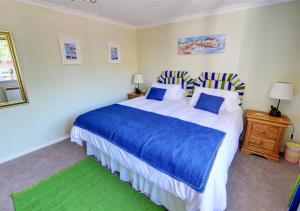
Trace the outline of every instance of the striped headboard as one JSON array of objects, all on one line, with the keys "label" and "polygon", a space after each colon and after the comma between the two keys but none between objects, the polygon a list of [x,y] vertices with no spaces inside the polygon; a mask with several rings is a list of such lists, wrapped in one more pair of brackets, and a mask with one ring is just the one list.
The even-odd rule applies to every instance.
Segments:
[{"label": "striped headboard", "polygon": [[229,90],[238,92],[239,97],[242,103],[245,89],[245,83],[242,82],[236,73],[224,73],[206,72],[202,72],[199,77],[198,76],[194,82],[194,85],[200,87],[212,88],[225,90]]},{"label": "striped headboard", "polygon": [[159,75],[158,79],[158,83],[167,84],[181,84],[181,88],[186,90],[187,94],[186,95],[187,97],[191,97],[193,92],[193,88],[194,82],[193,78],[191,77],[187,71],[177,71],[165,70]]}]

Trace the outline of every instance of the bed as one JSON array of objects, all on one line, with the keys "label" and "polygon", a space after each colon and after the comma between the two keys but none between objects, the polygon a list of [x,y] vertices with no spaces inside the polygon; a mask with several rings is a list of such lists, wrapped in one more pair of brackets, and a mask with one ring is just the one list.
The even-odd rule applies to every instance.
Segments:
[{"label": "bed", "polygon": [[182,88],[186,90],[187,96],[179,101],[154,101],[141,97],[119,103],[118,105],[134,108],[144,111],[171,117],[198,125],[203,125],[207,127],[226,132],[226,134],[218,150],[208,176],[205,188],[202,192],[196,190],[186,183],[176,178],[176,179],[165,172],[159,170],[143,160],[138,158],[124,149],[91,131],[74,125],[71,134],[71,141],[81,145],[86,141],[87,151],[87,155],[93,155],[100,161],[101,165],[108,167],[113,172],[119,172],[120,179],[131,183],[133,188],[148,196],[155,203],[163,206],[170,210],[224,210],[226,207],[226,186],[228,169],[233,159],[238,148],[239,137],[242,131],[243,125],[243,110],[239,109],[233,112],[224,113],[217,115],[204,111],[195,109],[189,105],[190,97],[192,95],[193,85],[206,87],[232,90],[238,92],[241,99],[242,99],[245,87],[236,74],[214,73],[201,73],[199,77],[193,80],[186,71],[164,71],[158,78],[158,83],[169,84],[181,84]]}]

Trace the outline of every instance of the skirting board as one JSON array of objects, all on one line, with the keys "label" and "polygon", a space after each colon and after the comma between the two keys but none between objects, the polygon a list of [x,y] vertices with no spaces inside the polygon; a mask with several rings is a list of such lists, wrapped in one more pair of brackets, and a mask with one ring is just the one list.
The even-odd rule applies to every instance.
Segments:
[{"label": "skirting board", "polygon": [[31,148],[27,150],[22,151],[22,152],[11,155],[3,159],[0,159],[0,164],[1,164],[14,159],[30,153],[35,151],[46,147],[51,145],[65,140],[70,139],[70,135],[68,135],[61,137],[57,138],[52,141],[36,146]]}]

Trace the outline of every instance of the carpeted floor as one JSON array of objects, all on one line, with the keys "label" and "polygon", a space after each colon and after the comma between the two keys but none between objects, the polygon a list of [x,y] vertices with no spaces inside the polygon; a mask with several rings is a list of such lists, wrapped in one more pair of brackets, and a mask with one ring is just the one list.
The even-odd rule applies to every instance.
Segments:
[{"label": "carpeted floor", "polygon": [[[241,210],[245,211],[249,210],[286,210],[288,204],[289,196],[296,178],[299,173],[299,169],[296,165],[292,165],[282,160],[280,163],[275,163],[256,156],[246,155],[239,152],[233,162],[229,171],[227,187],[228,199],[228,203],[227,210]],[[72,165],[85,157],[84,149],[68,141],[65,141],[60,143],[50,146],[9,162],[0,165],[0,211],[7,211],[14,210],[11,198],[11,194],[25,189],[51,175]]]}]

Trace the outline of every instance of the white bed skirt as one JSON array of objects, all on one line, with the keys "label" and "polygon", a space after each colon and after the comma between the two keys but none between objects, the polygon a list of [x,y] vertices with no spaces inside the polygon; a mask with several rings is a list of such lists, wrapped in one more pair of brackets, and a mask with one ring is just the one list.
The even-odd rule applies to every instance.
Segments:
[{"label": "white bed skirt", "polygon": [[119,162],[114,160],[95,146],[87,142],[86,141],[87,147],[87,155],[91,155],[95,156],[98,161],[100,161],[101,165],[106,167],[110,169],[112,173],[119,172],[120,178],[123,181],[131,183],[133,188],[138,191],[148,196],[150,200],[159,205],[163,205],[165,207],[169,210],[176,211],[181,211],[185,210],[186,205],[185,201],[175,196],[171,193],[164,190],[160,188],[139,174],[127,168]]},{"label": "white bed skirt", "polygon": [[[142,161],[106,140],[84,129],[75,126],[72,128],[71,141],[76,143],[82,146],[85,141],[87,144],[87,155],[95,155],[102,165],[107,166],[112,169],[112,172],[117,171],[121,173],[121,179],[132,183],[134,188],[149,196],[154,203],[165,206],[169,210],[175,211],[179,210],[196,211],[211,211],[224,210],[226,207],[226,194],[227,166],[222,162],[215,162],[206,185],[206,189],[202,194],[196,191],[186,184],[171,177],[163,173]],[[221,146],[218,155],[216,159],[224,159],[224,152]]]}]

